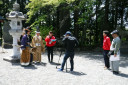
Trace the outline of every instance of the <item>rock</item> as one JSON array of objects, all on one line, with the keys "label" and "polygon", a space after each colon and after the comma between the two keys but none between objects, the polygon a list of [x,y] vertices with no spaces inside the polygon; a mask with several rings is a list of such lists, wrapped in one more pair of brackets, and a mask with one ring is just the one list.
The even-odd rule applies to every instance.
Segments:
[{"label": "rock", "polygon": [[5,21],[3,28],[3,37],[4,41],[5,45],[4,43],[4,48],[13,48],[11,47],[13,46],[8,44],[12,44],[13,40],[12,36],[9,34],[9,31],[11,28],[8,21]]}]

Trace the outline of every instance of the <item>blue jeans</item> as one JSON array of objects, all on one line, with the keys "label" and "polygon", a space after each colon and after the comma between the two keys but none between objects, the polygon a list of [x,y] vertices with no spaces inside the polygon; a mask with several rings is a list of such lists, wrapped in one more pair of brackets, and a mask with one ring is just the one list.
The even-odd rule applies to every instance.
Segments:
[{"label": "blue jeans", "polygon": [[62,71],[63,70],[66,62],[69,57],[70,59],[71,69],[69,70],[73,71],[74,67],[74,59],[73,61],[74,57],[74,52],[66,52],[64,57],[63,60],[61,67]]}]

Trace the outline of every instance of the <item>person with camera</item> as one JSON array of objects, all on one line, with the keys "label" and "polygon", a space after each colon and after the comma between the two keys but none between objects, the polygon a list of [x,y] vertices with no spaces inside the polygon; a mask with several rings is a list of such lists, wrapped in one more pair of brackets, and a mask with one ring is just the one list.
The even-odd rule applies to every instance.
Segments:
[{"label": "person with camera", "polygon": [[70,58],[70,61],[71,67],[70,71],[73,71],[74,69],[74,59],[73,61],[74,57],[74,53],[75,55],[74,51],[76,46],[78,46],[78,42],[76,38],[72,36],[71,32],[69,31],[67,31],[64,36],[63,40],[62,40],[64,44],[65,50],[66,48],[65,56],[64,56],[62,64],[60,69],[57,70],[59,71],[63,71],[64,69],[65,64],[68,58]]}]

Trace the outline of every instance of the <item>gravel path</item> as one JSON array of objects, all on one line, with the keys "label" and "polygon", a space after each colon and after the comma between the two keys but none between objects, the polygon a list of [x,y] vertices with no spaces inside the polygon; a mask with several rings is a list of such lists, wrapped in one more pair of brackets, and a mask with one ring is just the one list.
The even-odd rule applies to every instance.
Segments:
[{"label": "gravel path", "polygon": [[[76,53],[75,60],[74,58],[75,63],[75,67],[74,72],[65,72],[65,69],[64,72],[57,72],[56,65],[58,61],[59,53],[55,53],[54,58],[54,62],[57,62],[52,64],[51,64],[47,62],[47,58],[46,53],[44,54],[42,54],[42,64],[33,64],[32,66],[26,67],[21,67],[19,63],[11,63],[3,60],[3,58],[8,56],[12,53],[12,49],[6,49],[7,53],[1,53],[1,46],[0,49],[0,85],[128,85],[128,56],[126,55],[121,57],[120,68],[120,75],[113,75],[111,71],[107,70],[104,70],[104,65],[102,53],[98,53],[84,52]],[[68,59],[68,68],[70,68],[70,64]],[[61,63],[62,61],[62,57],[60,61]],[[63,55],[62,56],[63,58]]]}]

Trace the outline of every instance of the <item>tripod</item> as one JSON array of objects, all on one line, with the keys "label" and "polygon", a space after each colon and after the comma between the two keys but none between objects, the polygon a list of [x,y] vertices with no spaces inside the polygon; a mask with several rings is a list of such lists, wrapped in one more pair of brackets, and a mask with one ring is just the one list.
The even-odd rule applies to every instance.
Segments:
[{"label": "tripod", "polygon": [[58,69],[58,65],[62,65],[60,64],[59,64],[62,53],[62,51],[61,49],[58,61],[58,64],[56,65],[56,69]]},{"label": "tripod", "polygon": [[[63,51],[61,50],[58,61],[58,64],[56,65],[56,69],[58,69],[58,66],[62,64],[59,64],[61,56],[62,56]],[[67,60],[66,62],[66,73],[67,71]]]}]

